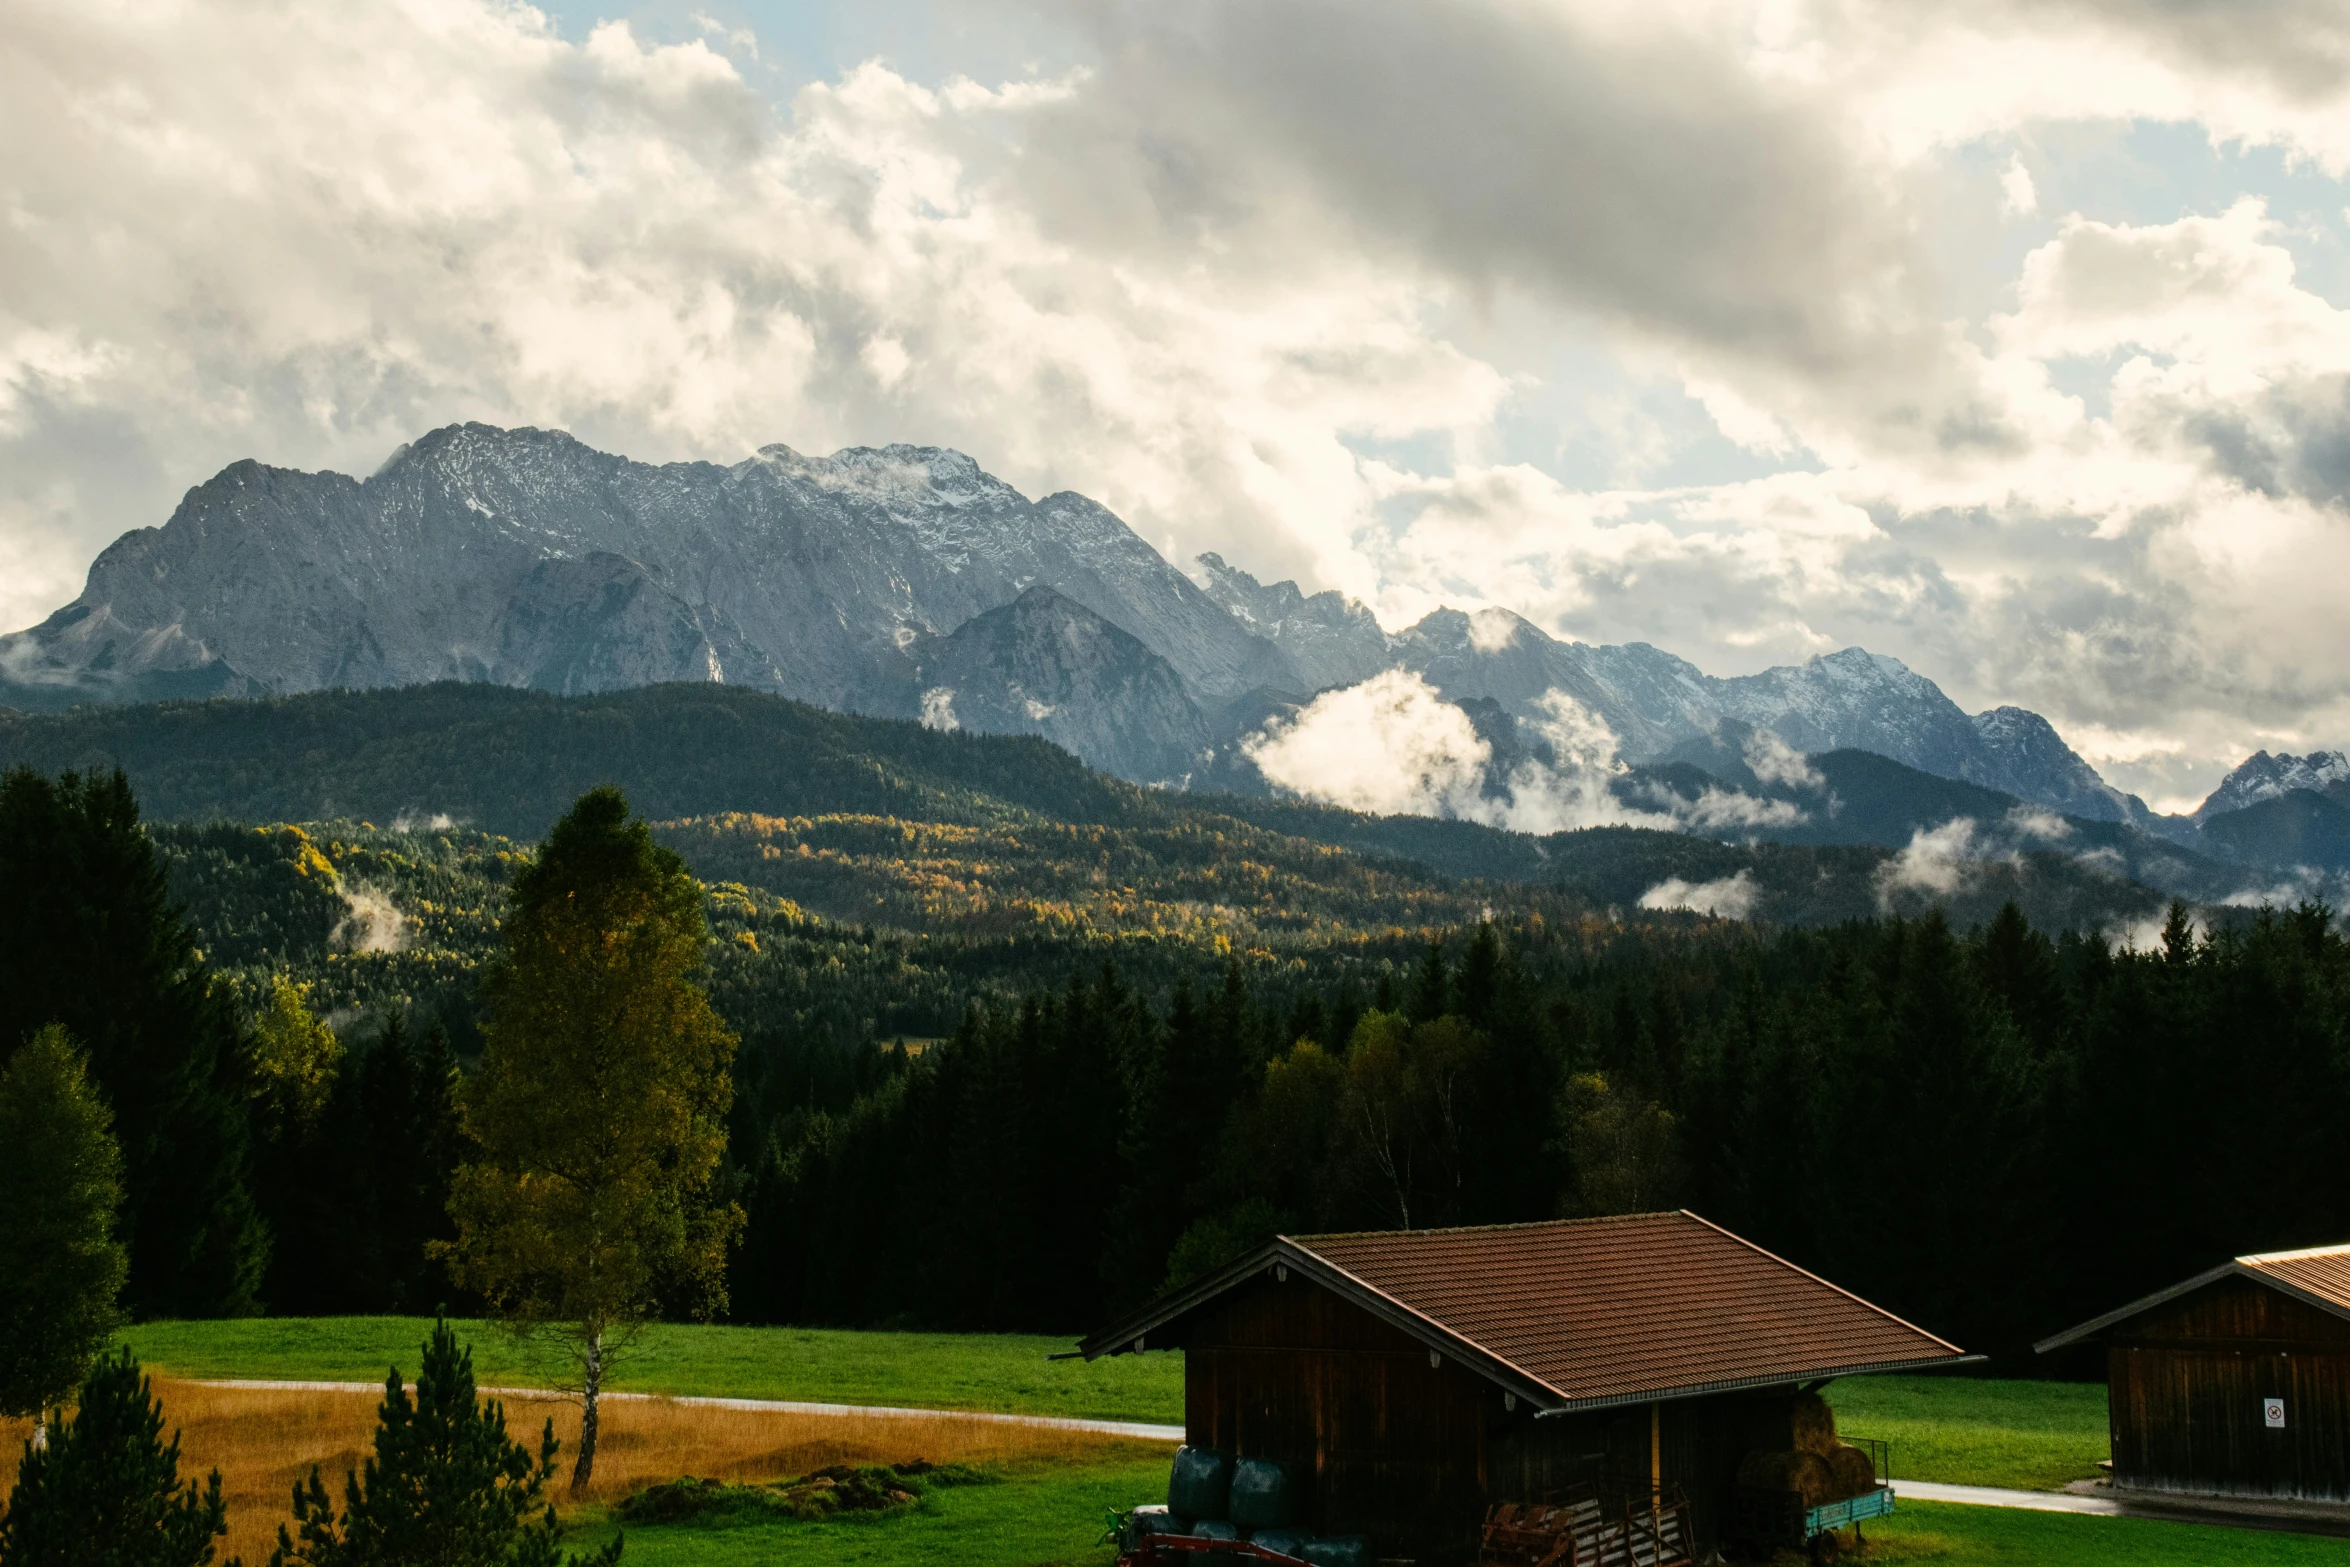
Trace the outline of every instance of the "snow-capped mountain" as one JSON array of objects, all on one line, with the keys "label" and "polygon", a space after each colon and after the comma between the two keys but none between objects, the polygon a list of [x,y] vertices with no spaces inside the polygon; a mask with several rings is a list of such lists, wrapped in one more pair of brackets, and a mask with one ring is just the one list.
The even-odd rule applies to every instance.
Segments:
[{"label": "snow-capped mountain", "polygon": [[38,627],[0,642],[0,670],[21,702],[393,685],[450,678],[569,690],[683,679],[749,683],[840,708],[901,683],[903,648],[917,636],[946,633],[1041,582],[1149,642],[1195,692],[1217,699],[1293,676],[1279,651],[1248,632],[1107,510],[1073,493],[1031,502],[959,453],[924,447],[852,448],[818,460],[777,444],[730,468],[700,463],[649,466],[595,451],[561,433],[467,425],[441,428],[399,452],[368,480],[237,463],[188,493],[166,527],[129,532],[97,558],[82,596]]},{"label": "snow-capped mountain", "polygon": [[2189,818],[2203,824],[2215,817],[2281,797],[2296,790],[2307,790],[2350,805],[2350,757],[2339,751],[2316,751],[2303,756],[2269,753],[2264,750],[2254,754],[2230,773]]},{"label": "snow-capped mountain", "polygon": [[[1453,702],[1491,700],[1519,721],[1537,720],[1544,695],[1562,689],[1609,725],[1630,762],[1658,761],[1726,724],[1771,731],[1796,752],[1865,749],[1939,776],[1973,782],[2078,816],[2144,825],[2151,815],[2141,801],[2110,786],[2038,714],[2007,706],[1970,717],[1930,680],[1893,658],[1854,648],[1747,676],[1715,679],[1684,660],[1643,643],[1603,646],[1561,641],[1508,610],[1438,610],[1375,648],[1357,627],[1377,628],[1365,610],[1327,593],[1305,601],[1290,582],[1267,588],[1215,557],[1202,557],[1203,578],[1217,599],[1302,665],[1306,646],[1333,671],[1322,684],[1347,684],[1395,664],[1414,670]],[[1338,625],[1350,628],[1343,643],[1330,633]]]},{"label": "snow-capped mountain", "polygon": [[[1441,610],[1391,636],[1359,602],[1258,579],[1212,555],[1180,572],[1106,508],[1072,492],[1031,501],[960,453],[933,447],[850,448],[818,459],[776,444],[735,465],[634,463],[550,431],[457,425],[422,436],[365,479],[236,463],[188,493],[165,526],[127,532],[97,558],[81,596],[35,628],[0,639],[0,702],[23,707],[469,680],[579,693],[675,680],[744,683],[834,708],[1050,736],[1096,765],[1144,781],[1233,782],[1233,741],[1321,691],[1401,666],[1491,726],[1536,718],[1545,694],[1563,690],[1609,725],[1628,760],[1645,761],[1732,724],[1770,731],[1799,752],[1857,748],[2089,818],[2138,820],[2144,807],[2111,789],[2036,715],[2007,707],[1971,717],[1901,662],[1856,648],[1758,674],[1720,680],[1653,646],[1568,643],[1503,610]],[[1212,752],[1224,760],[1195,773],[1184,763]]]}]

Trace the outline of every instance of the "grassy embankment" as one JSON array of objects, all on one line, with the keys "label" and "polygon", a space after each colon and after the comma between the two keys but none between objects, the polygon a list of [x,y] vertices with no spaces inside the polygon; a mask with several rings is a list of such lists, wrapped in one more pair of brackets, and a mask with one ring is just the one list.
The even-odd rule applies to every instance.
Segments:
[{"label": "grassy embankment", "polygon": [[[614,1406],[595,1497],[568,1513],[581,1544],[610,1537],[609,1506],[641,1483],[685,1473],[764,1480],[837,1462],[978,1462],[1002,1483],[941,1490],[905,1514],[834,1522],[632,1528],[628,1560],[646,1565],[768,1563],[784,1545],[805,1567],[892,1567],[943,1560],[1005,1566],[1108,1563],[1108,1550],[1092,1545],[1103,1510],[1148,1497],[1165,1484],[1163,1447],[973,1422],[772,1415],[728,1416],[637,1401]],[[1043,1360],[1067,1341],[1045,1337],[668,1327],[650,1333],[620,1385],[630,1391],[994,1411],[1175,1423],[1180,1417],[1180,1358],[1155,1354],[1087,1365]],[[1897,1476],[1959,1483],[2051,1488],[2090,1472],[2104,1452],[2104,1399],[2097,1386],[1957,1379],[1889,1378],[1841,1382],[1828,1390],[1846,1432],[1891,1440]],[[1870,1530],[1870,1561],[1983,1567],[2060,1562],[2088,1567],[2281,1567],[2350,1562],[2350,1543],[2301,1536],[1913,1502]],[[165,1390],[174,1422],[190,1421],[190,1458],[232,1473],[232,1501],[252,1520],[237,1532],[247,1559],[283,1513],[286,1487],[315,1460],[332,1475],[358,1461],[374,1406],[369,1395],[235,1394],[176,1386]],[[373,1381],[387,1364],[412,1364],[427,1322],[381,1318],[144,1324],[124,1335],[151,1364],[182,1377]],[[546,1377],[487,1325],[468,1325],[482,1381],[522,1387]],[[232,1419],[234,1398],[282,1401]],[[526,1424],[546,1417],[536,1402],[513,1413]],[[576,1417],[552,1404],[559,1434]]]}]

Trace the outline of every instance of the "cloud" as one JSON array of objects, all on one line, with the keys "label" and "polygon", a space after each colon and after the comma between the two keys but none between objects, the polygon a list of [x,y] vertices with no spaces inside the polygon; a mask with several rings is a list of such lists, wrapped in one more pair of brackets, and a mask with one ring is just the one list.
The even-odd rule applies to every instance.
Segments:
[{"label": "cloud", "polygon": [[[2350,633],[2333,588],[2350,570],[2350,318],[2295,258],[2330,254],[2315,217],[2224,193],[2257,175],[2241,148],[2279,148],[2295,177],[2350,170],[2350,26],[2324,0],[2276,0],[2257,12],[2156,0],[1624,5],[1612,0],[1213,0],[1177,7],[1047,0],[1081,67],[989,83],[860,65],[770,102],[751,39],[715,11],[677,44],[613,22],[567,39],[529,8],[474,0],[409,0],[358,8],[21,4],[0,11],[0,206],[0,630],[31,622],[70,597],[95,550],[234,458],[366,473],[397,443],[455,418],[553,426],[644,459],[734,459],[774,439],[808,450],[899,439],[957,445],[1032,494],[1073,487],[1105,501],[1178,560],[1212,548],[1255,571],[1363,596],[1392,624],[1440,603],[1505,607],[1578,638],[1652,641],[1725,674],[1860,643],[1929,672],[1970,709],[2010,701],[2042,711],[2122,784],[2181,802],[2255,746],[2300,750],[2350,737]],[[2152,123],[2202,128],[2217,149],[2146,215],[2110,180],[2089,195],[2048,126]],[[1553,435],[1571,410],[1590,409],[1607,461],[1578,475]]]},{"label": "cloud", "polygon": [[1528,758],[1496,777],[1493,752],[1466,715],[1418,674],[1397,669],[1351,687],[1324,692],[1289,719],[1276,719],[1242,741],[1242,750],[1274,786],[1308,798],[1376,814],[1413,814],[1463,820],[1538,835],[1610,825],[1709,833],[1791,826],[1808,819],[1793,802],[1762,799],[1713,787],[1691,801],[1661,790],[1647,790],[1648,810],[1629,804],[1617,738],[1604,721],[1561,689],[1548,691],[1536,703],[1540,716],[1527,723],[1549,758]]},{"label": "cloud", "polygon": [[1731,877],[1695,884],[1679,878],[1669,878],[1646,890],[1637,902],[1639,907],[1652,910],[1685,909],[1733,920],[1749,919],[1760,899],[1761,889],[1752,881],[1750,871],[1742,869]]},{"label": "cloud", "polygon": [[328,935],[330,943],[350,952],[364,954],[387,954],[405,950],[409,942],[408,919],[387,892],[366,884],[344,883],[337,890],[348,911]]},{"label": "cloud", "polygon": [[1270,782],[1308,798],[1374,814],[1408,814],[1484,820],[1501,813],[1481,795],[1491,751],[1462,710],[1448,703],[1418,675],[1395,669],[1352,687],[1323,693],[1290,720],[1277,720],[1243,741],[1242,749]]},{"label": "cloud", "polygon": [[1932,829],[1915,829],[1908,845],[1879,868],[1875,877],[1879,907],[1890,913],[1900,893],[1912,892],[1934,897],[1948,897],[1964,889],[1984,857],[1978,850],[1978,822],[1961,816]]},{"label": "cloud", "polygon": [[1825,779],[1811,763],[1808,756],[1791,745],[1772,729],[1757,727],[1750,733],[1743,747],[1743,761],[1761,782],[1800,790],[1821,791],[1826,788]]}]

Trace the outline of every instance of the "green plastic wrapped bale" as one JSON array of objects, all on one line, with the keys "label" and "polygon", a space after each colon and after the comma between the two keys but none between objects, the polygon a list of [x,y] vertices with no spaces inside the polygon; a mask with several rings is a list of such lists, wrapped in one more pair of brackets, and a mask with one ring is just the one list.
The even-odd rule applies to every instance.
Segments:
[{"label": "green plastic wrapped bale", "polygon": [[[1244,1537],[1245,1532],[1227,1520],[1219,1519],[1204,1519],[1195,1523],[1191,1532],[1195,1538],[1229,1541],[1237,1541]],[[1205,1567],[1235,1567],[1239,1559],[1238,1554],[1219,1551],[1199,1553],[1197,1560]]]},{"label": "green plastic wrapped bale", "polygon": [[1301,1557],[1313,1567],[1373,1567],[1374,1559],[1367,1537],[1359,1535],[1317,1537],[1307,1540]]},{"label": "green plastic wrapped bale", "polygon": [[1303,1514],[1304,1467],[1298,1465],[1254,1458],[1242,1460],[1235,1466],[1229,1490],[1228,1518],[1246,1528],[1279,1528],[1295,1524]]},{"label": "green plastic wrapped bale", "polygon": [[1136,1548],[1143,1539],[1151,1535],[1184,1535],[1189,1533],[1190,1521],[1176,1516],[1163,1505],[1153,1504],[1135,1508],[1127,1517],[1123,1546],[1130,1550]]},{"label": "green plastic wrapped bale", "polygon": [[1227,1517],[1233,1462],[1228,1455],[1187,1445],[1177,1448],[1171,1471],[1167,1501],[1169,1511],[1179,1516],[1197,1520],[1221,1520]]},{"label": "green plastic wrapped bale", "polygon": [[1297,1528],[1269,1528],[1253,1531],[1249,1537],[1251,1542],[1265,1549],[1278,1552],[1285,1556],[1302,1559],[1303,1548],[1311,1536],[1310,1531]]}]

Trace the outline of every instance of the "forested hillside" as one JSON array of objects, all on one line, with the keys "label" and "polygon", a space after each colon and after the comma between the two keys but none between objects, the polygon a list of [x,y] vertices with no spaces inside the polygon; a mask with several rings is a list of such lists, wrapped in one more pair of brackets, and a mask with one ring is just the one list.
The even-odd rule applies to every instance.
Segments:
[{"label": "forested hillside", "polygon": [[[2138,863],[2104,843],[2023,843],[1996,831],[1920,851],[1873,800],[1924,778],[1878,757],[1824,757],[1856,782],[1851,810],[1869,843],[1769,844],[1616,826],[1540,836],[1420,816],[1373,816],[1302,802],[1148,790],[1094,773],[1037,738],[977,736],[833,713],[755,692],[702,683],[567,698],[471,683],[0,718],[0,764],[42,771],[122,767],[150,820],[176,823],[345,821],[354,831],[449,826],[529,841],[588,787],[615,782],[650,820],[698,823],[676,842],[709,880],[739,879],[838,918],[1002,933],[1026,919],[1040,937],[1083,929],[1164,929],[1243,917],[1256,929],[1365,928],[1447,923],[1485,906],[1550,907],[1529,888],[1586,908],[1684,905],[1784,923],[1822,923],[1940,906],[1960,925],[1982,922],[2010,899],[2046,928],[2123,930],[2153,919],[2165,897],[2130,877]],[[1925,780],[1953,803],[1994,815],[2014,802],[1980,789]],[[1110,879],[1104,856],[1142,879],[1129,897]]]},{"label": "forested hillside", "polygon": [[[709,932],[702,981],[740,1039],[725,1178],[749,1219],[728,1283],[738,1319],[1072,1330],[1277,1231],[1491,1222],[1688,1205],[1970,1346],[2012,1355],[2028,1338],[2225,1254],[2327,1241],[2350,1224],[2350,949],[2318,906],[2199,930],[2183,908],[2134,951],[2101,934],[2039,930],[2013,906],[1961,925],[1937,911],[1796,930],[1599,906],[1561,887],[1457,880],[1222,816],[1082,827],[965,794],[962,824],[851,814],[679,818],[656,830],[700,867]],[[104,1047],[108,1082],[179,1084],[137,1108],[163,1137],[133,1240],[138,1299],[180,1311],[420,1309],[457,1298],[424,1247],[441,1232],[457,1132],[453,1087],[478,1054],[482,980],[527,843],[470,829],[137,823],[128,793],[102,779],[58,785],[20,770],[0,792],[15,936],[0,954],[11,1046],[51,1016]],[[1857,849],[1747,851],[1675,838],[1676,852],[1746,854],[1741,871],[1808,876]],[[1578,835],[1639,861],[1645,834]],[[76,979],[113,955],[119,973],[95,989]]]}]

